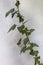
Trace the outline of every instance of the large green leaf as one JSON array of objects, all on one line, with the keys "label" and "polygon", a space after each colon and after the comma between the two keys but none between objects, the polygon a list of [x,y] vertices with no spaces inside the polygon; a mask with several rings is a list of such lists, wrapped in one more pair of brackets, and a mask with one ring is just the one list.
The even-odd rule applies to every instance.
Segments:
[{"label": "large green leaf", "polygon": [[10,31],[15,29],[16,25],[14,23],[9,30],[8,32],[10,32]]},{"label": "large green leaf", "polygon": [[6,18],[9,14],[14,12],[14,8],[10,9],[8,12],[7,11],[5,16]]}]

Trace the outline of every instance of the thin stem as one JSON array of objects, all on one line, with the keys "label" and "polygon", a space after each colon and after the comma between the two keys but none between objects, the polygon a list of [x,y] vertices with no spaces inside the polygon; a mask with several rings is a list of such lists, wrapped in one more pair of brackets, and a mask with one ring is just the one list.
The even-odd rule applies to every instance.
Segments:
[{"label": "thin stem", "polygon": [[35,59],[35,65],[36,65],[36,57]]}]

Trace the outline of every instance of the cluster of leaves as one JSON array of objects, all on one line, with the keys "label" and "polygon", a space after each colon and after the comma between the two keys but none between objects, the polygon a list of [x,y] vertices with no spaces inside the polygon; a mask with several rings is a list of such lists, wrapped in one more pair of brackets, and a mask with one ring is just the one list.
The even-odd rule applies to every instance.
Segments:
[{"label": "cluster of leaves", "polygon": [[39,47],[36,43],[30,42],[29,37],[34,30],[35,29],[29,29],[29,31],[27,27],[25,27],[24,23],[25,25],[24,20],[24,19],[19,10],[20,1],[18,0],[16,0],[15,6],[17,7],[17,10],[16,10],[13,8],[9,10],[6,14],[6,18],[11,12],[12,18],[13,18],[16,13],[17,15],[18,20],[19,18],[19,23],[23,23],[19,26],[16,25],[16,24],[12,25],[8,32],[10,32],[10,31],[15,29],[16,27],[17,26],[18,31],[22,34],[23,37],[24,33],[26,37],[22,40],[22,39],[21,37],[17,43],[18,46],[22,44],[23,41],[23,47],[21,49],[21,54],[22,52],[25,53],[27,51],[29,51],[30,55],[32,55],[34,57],[35,61],[35,65],[43,65],[43,63],[40,63],[40,56],[37,54],[39,53],[38,50],[34,50],[34,47]]}]

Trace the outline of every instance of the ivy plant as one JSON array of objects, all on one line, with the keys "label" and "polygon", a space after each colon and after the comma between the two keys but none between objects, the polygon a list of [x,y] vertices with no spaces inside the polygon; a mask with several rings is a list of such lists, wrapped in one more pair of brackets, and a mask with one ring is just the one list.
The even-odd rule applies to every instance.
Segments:
[{"label": "ivy plant", "polygon": [[[40,62],[40,60],[39,51],[34,49],[35,47],[39,47],[38,44],[34,43],[35,42],[30,42],[30,39],[29,38],[33,31],[34,33],[35,29],[28,29],[25,25],[25,23],[27,23],[24,18],[20,12],[19,8],[20,4],[20,2],[21,1],[17,0],[16,1],[15,5],[17,9],[13,8],[11,9],[7,12],[6,13],[5,17],[7,17],[10,13],[13,19],[14,15],[15,17],[15,13],[17,18],[18,18],[19,22],[21,25],[17,26],[19,25],[13,24],[8,31],[9,33],[12,29],[13,31],[16,27],[18,30],[20,34],[21,32],[22,36],[18,41],[17,44],[19,47],[22,43],[23,44],[23,48],[22,46],[20,53],[25,53],[26,51],[30,52],[28,53],[33,56],[34,60],[34,65],[43,65],[43,63]],[[23,40],[23,36],[25,33],[25,38]]]}]

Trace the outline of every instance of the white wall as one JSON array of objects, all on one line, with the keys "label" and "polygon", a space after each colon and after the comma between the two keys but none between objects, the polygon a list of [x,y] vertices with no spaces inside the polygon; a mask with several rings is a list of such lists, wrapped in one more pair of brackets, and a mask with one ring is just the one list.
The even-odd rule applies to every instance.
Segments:
[{"label": "white wall", "polygon": [[[16,43],[18,39],[17,37],[20,37],[19,32],[17,30],[12,32],[12,31],[9,33],[7,33],[7,32],[10,27],[16,20],[16,18],[12,19],[11,20],[11,15],[9,15],[6,19],[5,16],[6,11],[8,11],[10,7],[11,10],[12,6],[14,7],[14,0],[0,0],[0,65],[34,65],[34,60],[31,56],[30,57],[28,53],[22,54],[20,56],[19,52],[20,54],[20,49],[19,48],[16,44]],[[39,43],[39,52],[41,53],[39,53],[41,57],[41,62],[43,62],[43,50],[42,52],[43,48],[43,0],[20,0],[21,2],[20,8],[21,7],[20,9],[22,13],[28,21],[28,19],[30,19],[27,25],[30,29],[31,26],[31,28],[35,28],[36,29],[35,32],[33,32],[30,38],[32,42],[33,41],[37,43],[38,45]]]}]

